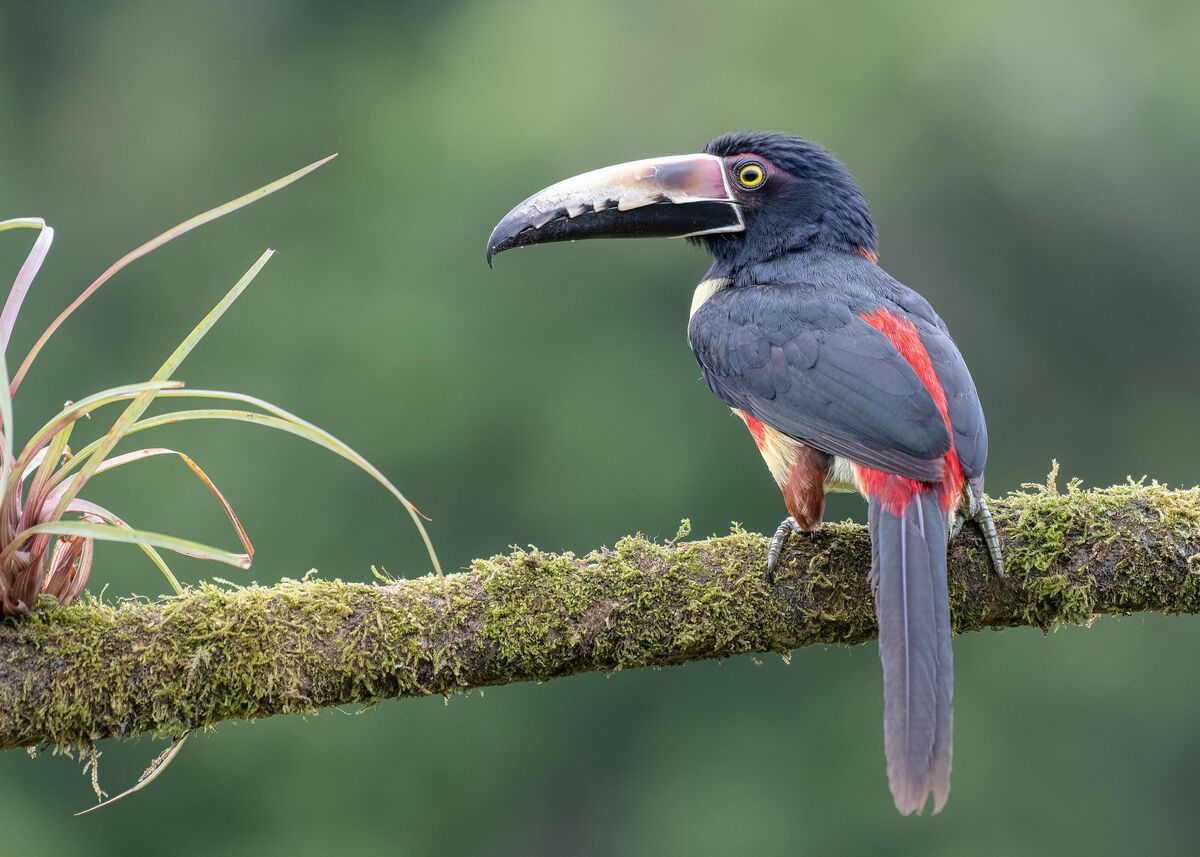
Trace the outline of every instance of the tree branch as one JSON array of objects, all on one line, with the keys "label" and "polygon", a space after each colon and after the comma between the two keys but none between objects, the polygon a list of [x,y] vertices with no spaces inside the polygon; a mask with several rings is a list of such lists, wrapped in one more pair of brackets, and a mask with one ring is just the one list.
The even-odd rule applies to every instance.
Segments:
[{"label": "tree branch", "polygon": [[[486,686],[767,651],[784,654],[808,644],[861,643],[876,635],[872,596],[865,578],[871,552],[865,527],[830,523],[814,536],[794,538],[774,588],[764,582],[765,538],[740,531],[718,538],[662,545],[634,535],[584,557],[522,550],[475,562],[469,572],[376,585],[306,578],[269,587],[224,588],[208,585],[157,601],[90,602],[38,610],[28,618],[0,623],[0,747],[85,744],[98,738],[146,733],[172,737],[228,719],[253,718],[394,697],[455,693]],[[1097,614],[1142,611],[1200,613],[1200,491],[1136,484],[1086,491],[1073,484],[1061,494],[1050,484],[992,502],[1009,567],[1006,580],[993,576],[979,534],[969,525],[951,548],[950,593],[956,631],[1088,622]]]}]

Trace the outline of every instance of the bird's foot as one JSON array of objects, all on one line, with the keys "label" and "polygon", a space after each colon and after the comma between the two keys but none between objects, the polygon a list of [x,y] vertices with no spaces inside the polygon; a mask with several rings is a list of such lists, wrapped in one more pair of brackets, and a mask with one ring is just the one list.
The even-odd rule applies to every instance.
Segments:
[{"label": "bird's foot", "polygon": [[769,584],[774,585],[775,581],[775,572],[783,549],[789,537],[794,534],[803,531],[793,516],[789,516],[780,523],[770,542],[768,553],[766,569],[767,580]]},{"label": "bird's foot", "polygon": [[982,494],[976,496],[973,490],[968,485],[964,504],[954,513],[949,535],[952,541],[959,533],[963,525],[969,520],[978,524],[982,532],[995,573],[1001,578],[1005,577],[1003,560],[998,536],[992,515]]}]

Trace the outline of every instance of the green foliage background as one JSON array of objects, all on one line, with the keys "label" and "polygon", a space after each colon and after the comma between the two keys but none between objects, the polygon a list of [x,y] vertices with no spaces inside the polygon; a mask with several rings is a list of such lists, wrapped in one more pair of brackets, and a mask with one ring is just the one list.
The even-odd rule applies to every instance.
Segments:
[{"label": "green foliage background", "polygon": [[[43,215],[59,230],[55,248],[26,307],[11,354],[21,356],[46,321],[112,259],[171,224],[337,149],[342,157],[301,184],[136,263],[61,331],[17,398],[18,430],[30,430],[64,400],[145,376],[267,245],[280,254],[180,373],[193,386],[231,387],[269,398],[334,431],[376,462],[433,518],[432,535],[451,568],[514,543],[583,551],[637,530],[668,538],[687,515],[699,534],[775,526],[783,506],[744,429],[703,387],[683,337],[690,292],[707,262],[683,242],[601,242],[506,254],[489,273],[482,256],[489,228],[516,201],[553,180],[611,162],[696,149],[731,127],[789,129],[825,143],[850,163],[874,208],[885,266],[940,308],[972,368],[992,426],[991,492],[1042,479],[1052,457],[1092,484],[1145,474],[1180,485],[1198,483],[1197,275],[1200,6],[1194,3],[601,2],[76,2],[0,4],[0,216]],[[463,698],[386,703],[371,710],[230,725],[196,738],[150,791],[93,816],[70,818],[92,798],[72,761],[0,755],[0,819],[5,853],[224,854],[831,854],[1194,853],[1198,831],[1197,619],[1138,616],[1044,636],[1031,630],[958,639],[954,792],[943,816],[900,819],[886,793],[880,725],[880,671],[874,648],[799,652],[789,666],[772,657],[502,688]],[[423,573],[422,551],[402,510],[360,472],[303,442],[238,425],[172,428],[158,441],[189,450],[231,497],[260,549],[251,578],[265,582],[306,571],[365,580],[373,563],[399,574]],[[235,545],[212,501],[177,462],[158,460],[95,482],[92,494],[138,526]],[[161,592],[162,581],[134,547],[102,545],[92,584],[114,594]],[[131,783],[158,746],[106,746],[101,775],[111,791]],[[0,271],[15,272],[27,246],[11,234],[0,240]],[[234,571],[180,561],[187,579]],[[857,499],[837,498],[831,516],[862,515]]]}]

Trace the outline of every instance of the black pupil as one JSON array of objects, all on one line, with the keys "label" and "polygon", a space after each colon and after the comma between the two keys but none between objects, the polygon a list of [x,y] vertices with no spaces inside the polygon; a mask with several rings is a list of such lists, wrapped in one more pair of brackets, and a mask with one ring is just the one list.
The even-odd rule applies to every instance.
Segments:
[{"label": "black pupil", "polygon": [[743,172],[743,178],[746,183],[754,183],[758,181],[761,174],[757,167],[746,167]]}]

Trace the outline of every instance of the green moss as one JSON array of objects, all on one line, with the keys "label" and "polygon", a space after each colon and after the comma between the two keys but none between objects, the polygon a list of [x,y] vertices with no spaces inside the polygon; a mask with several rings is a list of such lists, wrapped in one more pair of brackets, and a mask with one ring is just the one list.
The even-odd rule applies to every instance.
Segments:
[{"label": "green moss", "polygon": [[120,728],[168,736],[233,717],[257,717],[275,713],[308,712],[339,698],[366,701],[387,696],[428,692],[415,665],[436,657],[421,646],[437,621],[445,621],[446,603],[436,596],[439,584],[424,584],[428,597],[402,601],[380,598],[382,587],[322,580],[284,581],[276,586],[227,589],[206,584],[154,605],[133,601],[110,605],[92,602],[35,614],[15,629],[32,648],[13,647],[8,666],[21,669],[23,659],[35,661],[38,648],[53,647],[57,658],[73,665],[48,683],[37,669],[29,669],[20,694],[37,696],[38,706],[19,706],[19,699],[4,699],[6,711],[20,711],[20,722],[2,722],[5,734],[24,733],[52,743],[74,743],[95,731],[88,723],[100,711]]},{"label": "green moss", "polygon": [[1044,628],[1055,627],[1065,623],[1085,623],[1091,620],[1095,612],[1094,581],[1085,574],[1081,580],[1073,580],[1064,574],[1032,578],[1027,583],[1027,590],[1033,599],[1025,614],[1030,623]]},{"label": "green moss", "polygon": [[[1200,527],[1200,493],[1197,489],[1171,490],[1156,482],[1129,480],[1123,485],[1085,491],[1078,480],[1072,480],[1063,494],[1055,484],[1056,467],[1045,485],[1025,485],[1026,491],[1005,497],[997,523],[1007,535],[1005,555],[1007,568],[1021,580],[1030,599],[1022,618],[1043,628],[1088,621],[1098,612],[1124,612],[1155,607],[1163,610],[1163,599],[1180,589],[1174,570],[1178,563],[1177,546],[1193,542]],[[1097,572],[1119,593],[1100,600],[1097,588]]]},{"label": "green moss", "polygon": [[[803,644],[863,642],[875,635],[874,607],[866,578],[871,548],[863,526],[835,522],[796,540],[772,588],[764,577],[766,539],[736,527],[729,535],[697,541],[658,544],[638,534],[582,557],[525,549],[475,562],[466,574],[367,584],[307,577],[267,587],[206,584],[158,602],[129,600],[111,604],[90,597],[69,608],[38,609],[25,620],[0,623],[0,746],[40,743],[79,746],[101,736],[150,732],[169,737],[232,718],[253,718],[392,697],[452,693],[491,684],[550,678],[588,670],[617,670],[763,651],[786,653]],[[1148,609],[1200,613],[1200,493],[1138,482],[1087,492],[1074,482],[1061,491],[1051,481],[993,502],[1005,544],[1009,578],[996,580],[976,536],[969,531],[953,550],[951,597],[956,631],[1030,623],[1048,630],[1065,622],[1088,622],[1096,614]]]},{"label": "green moss", "polygon": [[542,679],[582,669],[617,669],[654,663],[682,662],[705,650],[731,654],[748,649],[739,643],[738,632],[756,615],[767,614],[766,601],[771,597],[757,563],[747,561],[748,555],[763,555],[762,537],[741,532],[719,539],[680,545],[659,545],[639,535],[622,538],[613,549],[594,552],[579,560],[573,555],[516,550],[510,555],[475,563],[473,569],[483,586],[487,604],[479,631],[480,638],[492,644],[505,670]]}]

